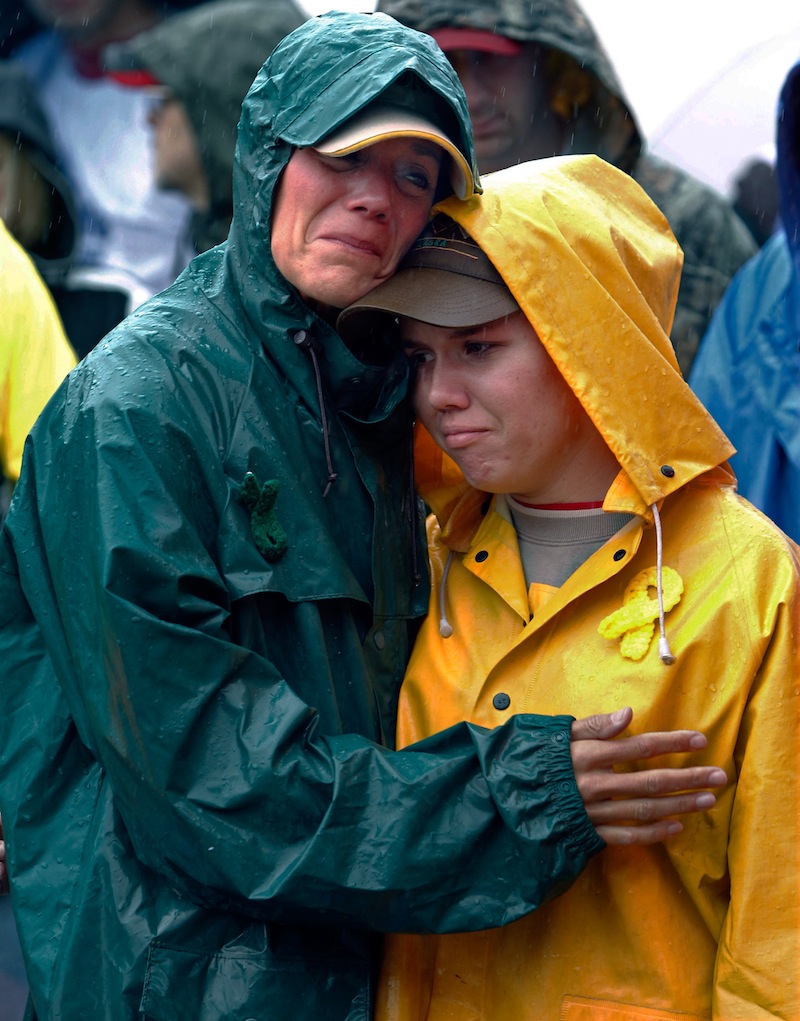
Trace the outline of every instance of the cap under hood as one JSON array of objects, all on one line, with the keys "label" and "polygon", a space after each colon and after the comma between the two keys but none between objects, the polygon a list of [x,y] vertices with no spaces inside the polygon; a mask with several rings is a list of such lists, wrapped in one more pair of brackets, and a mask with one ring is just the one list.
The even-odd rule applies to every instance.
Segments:
[{"label": "cap under hood", "polygon": [[565,133],[563,153],[595,153],[630,173],[638,158],[644,142],[634,114],[611,62],[587,16],[574,0],[499,0],[490,4],[482,0],[379,0],[377,9],[418,30],[432,33],[441,28],[468,28],[491,32],[523,43],[534,42],[548,49],[543,70],[549,82],[550,105],[570,127]]},{"label": "cap under hood", "polygon": [[[461,225],[491,259],[552,358],[623,468],[606,498],[605,509],[650,516],[650,507],[694,478],[723,463],[734,452],[730,443],[682,378],[669,337],[683,257],[663,215],[631,178],[592,154],[535,161],[485,176],[484,193],[465,202],[449,199],[435,207]],[[454,463],[422,434],[418,447],[417,483],[443,521],[468,489]]]}]

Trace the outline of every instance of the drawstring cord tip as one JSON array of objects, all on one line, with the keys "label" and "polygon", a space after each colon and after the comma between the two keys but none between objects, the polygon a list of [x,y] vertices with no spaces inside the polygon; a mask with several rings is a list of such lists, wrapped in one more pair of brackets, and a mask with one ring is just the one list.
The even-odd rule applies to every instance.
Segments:
[{"label": "drawstring cord tip", "polygon": [[662,635],[659,639],[658,646],[660,660],[666,665],[673,665],[676,661],[676,657],[672,654],[666,637]]},{"label": "drawstring cord tip", "polygon": [[439,628],[439,632],[442,638],[449,638],[453,633],[453,629],[449,622],[447,614],[445,597],[447,580],[453,560],[453,552],[451,548],[448,553],[440,584],[439,595],[439,607],[440,613]]}]

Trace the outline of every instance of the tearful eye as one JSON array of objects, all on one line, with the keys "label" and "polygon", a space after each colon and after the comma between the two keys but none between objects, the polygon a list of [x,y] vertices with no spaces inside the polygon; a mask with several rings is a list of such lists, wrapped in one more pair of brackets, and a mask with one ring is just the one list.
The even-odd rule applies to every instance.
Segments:
[{"label": "tearful eye", "polygon": [[480,358],[488,353],[494,345],[488,342],[479,342],[470,342],[465,345],[465,350],[466,354]]},{"label": "tearful eye", "polygon": [[356,152],[347,154],[340,156],[334,156],[320,153],[316,153],[317,158],[320,163],[327,168],[336,172],[343,172],[351,170],[360,166],[364,161],[364,157],[360,150]]},{"label": "tearful eye", "polygon": [[404,353],[412,369],[416,368],[430,361],[432,356],[430,352],[417,349],[407,348]]},{"label": "tearful eye", "polygon": [[429,190],[431,186],[430,178],[424,173],[420,172],[410,172],[406,177],[421,190]]},{"label": "tearful eye", "polygon": [[439,175],[438,162],[431,165],[417,163],[411,164],[403,163],[396,166],[395,172],[401,188],[408,194],[425,196],[432,195],[435,190]]}]

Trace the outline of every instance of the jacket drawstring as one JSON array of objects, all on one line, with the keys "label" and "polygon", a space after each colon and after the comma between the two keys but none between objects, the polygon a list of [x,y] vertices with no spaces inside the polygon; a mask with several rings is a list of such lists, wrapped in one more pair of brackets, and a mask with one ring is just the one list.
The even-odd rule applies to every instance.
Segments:
[{"label": "jacket drawstring", "polygon": [[442,638],[449,638],[453,633],[453,629],[447,617],[446,604],[446,584],[453,557],[453,551],[448,549],[448,553],[440,584],[439,593],[439,632]]},{"label": "jacket drawstring", "polygon": [[[658,647],[660,660],[666,665],[671,665],[675,663],[676,659],[670,648],[665,629],[665,617],[663,583],[663,540],[660,514],[657,506],[652,504],[656,536],[657,569],[656,578],[657,597],[659,613],[659,638]],[[449,638],[453,633],[453,628],[448,620],[446,605],[446,585],[453,557],[453,551],[448,549],[448,554],[440,583],[438,599],[439,605],[439,632],[442,638]]]},{"label": "jacket drawstring", "polygon": [[657,596],[659,612],[659,640],[658,645],[659,657],[664,664],[671,665],[676,661],[676,657],[672,654],[666,635],[665,626],[665,616],[663,590],[663,541],[660,515],[657,505],[652,504],[656,536],[657,570],[656,580]]},{"label": "jacket drawstring", "polygon": [[333,469],[330,445],[330,438],[321,377],[318,361],[311,337],[306,330],[300,330],[294,335],[293,340],[296,345],[310,354],[314,370],[318,401],[322,427],[323,439],[328,475],[323,493],[323,498],[327,497],[333,483],[337,478],[337,474]]}]

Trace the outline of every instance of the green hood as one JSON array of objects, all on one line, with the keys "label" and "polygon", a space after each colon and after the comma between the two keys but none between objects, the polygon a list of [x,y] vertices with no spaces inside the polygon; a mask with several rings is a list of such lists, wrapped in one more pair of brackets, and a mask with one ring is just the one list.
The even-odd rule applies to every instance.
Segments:
[{"label": "green hood", "polygon": [[[411,40],[406,30],[384,15],[355,18],[337,12],[309,21],[278,46],[257,77],[244,102],[234,168],[234,212],[228,255],[234,274],[243,281],[242,303],[255,323],[270,317],[278,295],[264,288],[261,272],[271,277],[276,272],[270,249],[272,200],[276,184],[294,148],[313,146],[397,82],[410,98],[421,90],[427,103],[438,97],[439,121],[464,154],[471,154],[472,177],[479,182],[468,112],[459,80],[431,38],[418,32]],[[251,267],[264,267],[254,275]]]},{"label": "green hood", "polygon": [[[438,120],[469,158],[477,188],[479,181],[466,102],[457,76],[428,35],[409,31],[384,15],[353,15],[336,12],[306,22],[278,45],[256,78],[243,103],[233,171],[234,213],[221,267],[244,312],[244,321],[261,342],[277,331],[307,329],[321,337],[329,363],[340,346],[338,338],[329,343],[330,332],[276,269],[271,250],[271,218],[275,187],[295,147],[313,146],[398,81],[410,97],[419,93],[427,103],[439,101]],[[315,382],[307,370],[307,355],[294,344],[271,345],[271,354],[311,407],[317,404]]]}]

